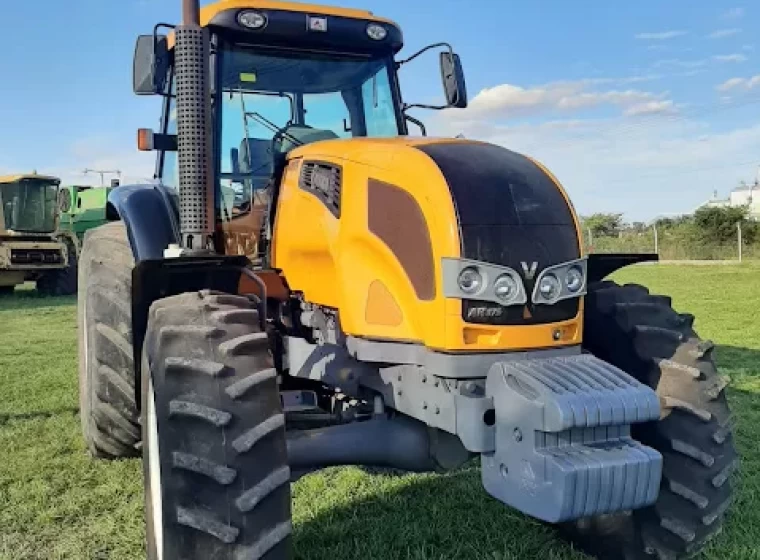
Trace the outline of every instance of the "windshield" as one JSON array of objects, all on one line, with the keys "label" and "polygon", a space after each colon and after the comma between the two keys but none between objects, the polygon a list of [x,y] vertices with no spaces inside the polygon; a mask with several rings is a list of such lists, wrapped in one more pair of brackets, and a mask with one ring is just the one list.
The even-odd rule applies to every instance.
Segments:
[{"label": "windshield", "polygon": [[6,229],[10,230],[28,232],[48,233],[56,230],[57,203],[58,183],[35,179],[25,179],[14,183],[0,185],[0,198],[3,208],[3,215]]},{"label": "windshield", "polygon": [[264,52],[236,47],[223,48],[221,67],[221,157],[223,218],[245,210],[250,203],[251,192],[265,189],[273,172],[275,160],[297,146],[324,140],[357,137],[393,137],[402,133],[402,122],[394,93],[392,58],[374,59],[299,52]]}]

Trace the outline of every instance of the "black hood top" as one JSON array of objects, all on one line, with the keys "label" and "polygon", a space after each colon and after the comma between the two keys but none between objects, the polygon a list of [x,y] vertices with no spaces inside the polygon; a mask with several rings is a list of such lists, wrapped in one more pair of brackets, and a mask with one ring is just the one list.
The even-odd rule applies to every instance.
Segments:
[{"label": "black hood top", "polygon": [[[552,178],[528,158],[502,147],[484,143],[460,142],[421,145],[417,147],[430,157],[440,169],[449,187],[459,222],[462,257],[509,267],[518,272],[523,278],[528,295],[532,293],[535,279],[547,267],[580,258],[581,254],[575,223],[569,204]],[[578,299],[572,299],[550,306],[539,306],[535,309],[529,304],[529,314],[521,308],[508,308],[500,321],[493,318],[474,320],[471,313],[469,321],[508,324],[517,322],[544,323],[569,319],[577,315]],[[480,302],[465,301],[465,318],[470,307],[501,306]]]}]

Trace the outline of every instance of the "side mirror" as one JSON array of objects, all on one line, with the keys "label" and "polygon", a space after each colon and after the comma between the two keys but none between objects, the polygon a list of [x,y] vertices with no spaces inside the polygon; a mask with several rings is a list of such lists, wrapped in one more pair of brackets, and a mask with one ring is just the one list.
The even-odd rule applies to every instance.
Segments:
[{"label": "side mirror", "polygon": [[440,63],[442,80],[447,102],[450,107],[461,108],[466,108],[468,104],[466,85],[462,66],[460,58],[458,54],[448,51],[440,52]]},{"label": "side mirror", "polygon": [[135,49],[133,65],[133,92],[138,95],[155,95],[164,93],[169,63],[169,56],[167,37],[162,35],[143,35],[138,37]]}]

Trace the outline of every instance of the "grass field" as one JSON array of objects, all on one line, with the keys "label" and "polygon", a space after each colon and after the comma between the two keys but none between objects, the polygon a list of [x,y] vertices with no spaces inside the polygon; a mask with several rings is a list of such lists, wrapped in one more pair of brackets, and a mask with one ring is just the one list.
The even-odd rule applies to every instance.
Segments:
[{"label": "grass field", "polygon": [[[88,458],[81,440],[77,397],[75,300],[71,298],[43,299],[31,291],[0,299],[0,560],[108,559],[127,560],[144,558],[141,477],[139,461],[95,462]],[[295,547],[298,558],[314,560],[370,559],[444,560],[571,559],[584,557],[554,538],[553,531],[489,499],[481,489],[478,472],[474,468],[447,475],[374,476],[346,467],[309,476],[294,484]],[[699,334],[718,343],[717,357],[722,371],[733,379],[729,395],[737,420],[737,444],[743,459],[737,501],[725,530],[704,557],[719,560],[760,558],[760,512],[760,358],[760,266],[641,266],[616,274],[617,280],[642,282],[658,292],[672,295],[676,308],[696,314]]]}]

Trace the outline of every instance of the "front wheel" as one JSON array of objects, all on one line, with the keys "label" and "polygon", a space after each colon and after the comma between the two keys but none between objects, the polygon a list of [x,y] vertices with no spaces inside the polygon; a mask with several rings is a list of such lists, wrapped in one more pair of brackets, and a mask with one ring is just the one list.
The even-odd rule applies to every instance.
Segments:
[{"label": "front wheel", "polygon": [[712,343],[700,339],[692,327],[693,316],[674,312],[669,297],[652,295],[646,288],[636,285],[620,286],[612,282],[602,282],[590,288],[586,302],[584,344],[586,350],[623,370],[655,390],[660,400],[662,413],[659,421],[632,426],[632,437],[663,455],[663,475],[658,499],[652,506],[636,511],[585,519],[563,525],[562,530],[585,550],[603,559],[646,560],[672,560],[689,557],[698,552],[720,531],[732,498],[730,477],[737,463],[730,422],[730,413],[724,390],[727,380],[719,375],[712,356]]},{"label": "front wheel", "polygon": [[58,239],[66,246],[67,254],[67,265],[65,268],[53,270],[45,273],[36,283],[37,289],[40,294],[50,296],[56,296],[73,295],[77,293],[78,281],[78,256],[75,243],[69,238],[64,236]]},{"label": "front wheel", "polygon": [[149,559],[220,560],[256,559],[279,560],[290,558],[291,536],[290,472],[287,461],[285,422],[266,334],[261,330],[256,305],[244,297],[203,292],[179,295],[155,302],[151,309],[143,352],[141,384],[146,523]]}]

